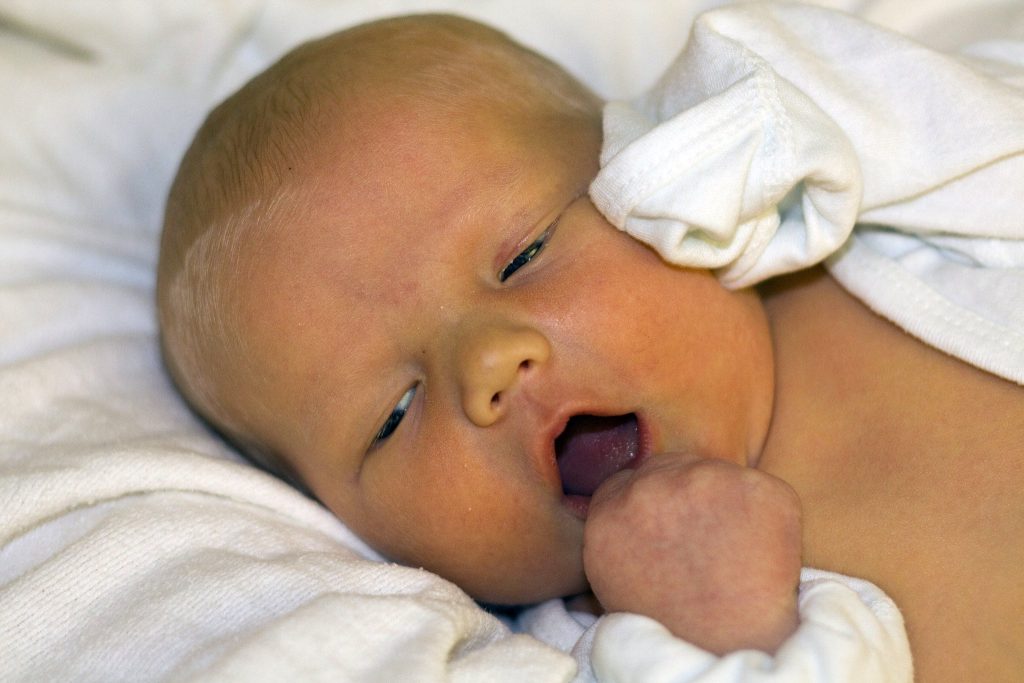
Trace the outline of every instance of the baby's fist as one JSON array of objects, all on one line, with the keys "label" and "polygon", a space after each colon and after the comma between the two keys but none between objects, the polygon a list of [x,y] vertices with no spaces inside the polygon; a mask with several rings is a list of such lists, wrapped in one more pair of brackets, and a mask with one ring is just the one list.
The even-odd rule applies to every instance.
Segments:
[{"label": "baby's fist", "polygon": [[797,627],[796,590],[799,579],[801,542],[800,503],[794,491],[784,482],[763,472],[724,461],[679,454],[662,454],[651,457],[637,469],[620,472],[605,482],[592,498],[584,535],[583,564],[594,593],[607,611],[629,611],[656,619],[680,637],[717,654],[750,647],[772,652]]}]

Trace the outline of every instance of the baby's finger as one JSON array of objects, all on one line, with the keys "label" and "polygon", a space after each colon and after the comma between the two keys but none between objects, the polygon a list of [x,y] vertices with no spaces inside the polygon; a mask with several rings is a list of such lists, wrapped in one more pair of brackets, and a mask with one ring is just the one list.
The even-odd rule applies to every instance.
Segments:
[{"label": "baby's finger", "polygon": [[603,481],[591,497],[588,516],[592,516],[595,511],[599,510],[608,505],[613,505],[616,500],[620,498],[623,492],[637,471],[631,468],[619,471]]},{"label": "baby's finger", "polygon": [[644,460],[638,467],[621,470],[604,481],[594,493],[591,499],[589,510],[591,515],[597,510],[619,503],[622,497],[631,485],[639,479],[658,476],[690,467],[704,459],[696,455],[671,452],[653,455]]}]

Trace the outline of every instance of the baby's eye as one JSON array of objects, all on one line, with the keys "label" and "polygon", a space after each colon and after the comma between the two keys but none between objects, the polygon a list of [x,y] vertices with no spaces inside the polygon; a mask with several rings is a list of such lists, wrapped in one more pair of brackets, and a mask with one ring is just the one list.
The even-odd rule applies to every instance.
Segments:
[{"label": "baby's eye", "polygon": [[556,227],[558,220],[556,219],[538,238],[519,254],[507,265],[499,272],[498,277],[499,281],[503,282],[509,278],[512,274],[531,261],[545,246],[554,228]]},{"label": "baby's eye", "polygon": [[397,428],[407,412],[415,395],[416,387],[415,385],[405,392],[395,407],[389,415],[375,437],[371,447],[377,447],[390,436]]}]

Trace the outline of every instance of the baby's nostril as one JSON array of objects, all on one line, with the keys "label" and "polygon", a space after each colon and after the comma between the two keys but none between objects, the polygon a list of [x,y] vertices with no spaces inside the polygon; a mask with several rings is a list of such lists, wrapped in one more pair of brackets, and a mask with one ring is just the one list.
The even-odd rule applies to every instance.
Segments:
[{"label": "baby's nostril", "polygon": [[493,407],[497,407],[500,402],[500,396],[501,396],[500,392],[494,394],[491,398],[491,406]]},{"label": "baby's nostril", "polygon": [[531,365],[531,361],[528,359],[521,361],[519,367],[521,370],[525,370],[529,369]]}]

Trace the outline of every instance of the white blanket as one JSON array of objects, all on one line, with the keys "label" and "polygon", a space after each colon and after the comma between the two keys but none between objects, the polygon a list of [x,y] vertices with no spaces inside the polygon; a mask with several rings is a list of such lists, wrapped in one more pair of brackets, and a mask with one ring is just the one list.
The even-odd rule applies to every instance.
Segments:
[{"label": "white blanket", "polygon": [[[906,680],[910,672],[898,612],[873,586],[807,573],[801,600],[805,625],[777,660],[754,652],[717,659],[670,636],[649,620],[626,614],[587,627],[554,602],[527,613],[522,622],[536,637],[518,634],[476,606],[459,589],[427,572],[385,564],[321,507],[242,461],[190,416],[166,380],[159,363],[152,299],[155,256],[164,193],[184,145],[210,106],[294,43],[311,35],[385,13],[447,7],[497,24],[563,62],[607,96],[628,97],[643,90],[680,47],[699,2],[658,3],[658,13],[630,0],[482,3],[467,0],[322,3],[315,0],[183,0],[179,2],[0,0],[0,409],[0,681],[289,680],[478,681],[661,680],[796,680],[794,667],[827,676],[868,675],[893,658],[890,680]],[[938,2],[903,28],[941,27],[952,3]],[[858,643],[844,658],[818,658],[829,637]],[[867,8],[886,20],[896,1]]]}]

